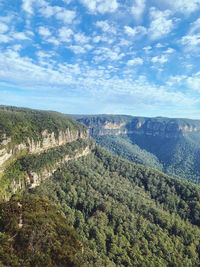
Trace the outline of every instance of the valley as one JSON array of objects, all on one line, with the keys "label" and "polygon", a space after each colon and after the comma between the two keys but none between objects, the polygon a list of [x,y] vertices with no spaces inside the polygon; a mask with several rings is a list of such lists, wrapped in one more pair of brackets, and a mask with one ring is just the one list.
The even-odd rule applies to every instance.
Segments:
[{"label": "valley", "polygon": [[[92,266],[98,267],[103,266],[198,266],[200,262],[200,187],[187,179],[180,179],[163,173],[165,166],[161,151],[157,152],[158,147],[168,147],[168,154],[164,156],[170,155],[175,142],[181,147],[181,140],[187,140],[186,150],[193,147],[189,141],[194,128],[193,144],[197,143],[198,123],[194,122],[186,128],[185,124],[181,121],[182,128],[158,126],[155,134],[147,134],[144,141],[144,130],[147,123],[143,118],[137,133],[130,123],[131,116],[114,118],[110,116],[104,120],[96,118],[86,123],[93,138],[97,139],[97,143],[90,137],[87,127],[66,115],[50,111],[44,111],[4,106],[0,106],[1,159],[0,188],[0,266]],[[154,149],[156,137],[160,144]],[[99,146],[98,143],[109,149],[112,153]],[[171,140],[171,145],[167,144],[162,140]],[[134,141],[138,136],[138,141],[131,142],[134,134]],[[132,131],[128,132],[128,126]]]},{"label": "valley", "polygon": [[95,139],[98,144],[104,147],[113,153],[123,157],[134,162],[145,165],[163,172],[171,176],[178,177],[188,180],[197,184],[200,184],[200,121],[187,119],[174,119],[159,117],[153,118],[137,117],[122,115],[72,115],[76,120],[84,124],[89,128],[91,136]]}]

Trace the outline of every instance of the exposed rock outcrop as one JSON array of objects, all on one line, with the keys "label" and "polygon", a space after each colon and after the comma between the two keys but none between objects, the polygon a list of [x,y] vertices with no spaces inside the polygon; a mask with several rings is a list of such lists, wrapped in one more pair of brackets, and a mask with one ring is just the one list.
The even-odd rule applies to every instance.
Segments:
[{"label": "exposed rock outcrop", "polygon": [[2,196],[1,194],[0,199],[3,200],[8,201],[12,195],[26,188],[28,188],[32,189],[41,184],[41,182],[53,175],[54,172],[63,164],[71,160],[76,160],[81,157],[86,156],[91,153],[91,148],[92,147],[88,146],[82,151],[77,151],[75,155],[73,156],[66,155],[63,160],[58,160],[58,162],[51,168],[45,168],[41,171],[37,173],[38,172],[28,172],[27,170],[27,174],[19,179],[20,180],[13,180],[9,187],[10,188],[10,192],[9,194],[6,190]]},{"label": "exposed rock outcrop", "polygon": [[118,122],[114,121],[118,119],[117,115],[112,115],[112,121],[106,120],[106,115],[104,120],[102,117],[95,116],[94,118],[84,116],[76,120],[83,123],[88,127],[91,135],[111,135],[130,134],[134,134],[150,136],[157,136],[167,138],[177,138],[181,136],[187,135],[191,133],[200,133],[200,121],[196,121],[180,119],[156,118],[147,118],[133,117],[129,116],[127,120],[127,116],[123,122],[123,118],[120,118],[121,121]]},{"label": "exposed rock outcrop", "polygon": [[0,171],[3,171],[3,168],[7,160],[13,156],[26,149],[28,153],[40,153],[50,148],[51,148],[63,145],[75,141],[79,139],[86,139],[90,136],[89,135],[88,131],[83,132],[75,131],[71,132],[68,128],[65,132],[61,131],[59,131],[57,135],[54,132],[50,133],[46,130],[42,132],[42,139],[37,141],[33,140],[34,139],[27,138],[27,142],[15,145],[11,145],[12,141],[10,137],[6,137],[6,135],[3,135],[2,141],[0,144],[1,149],[0,150]]},{"label": "exposed rock outcrop", "polygon": [[70,155],[66,155],[64,159],[62,161],[58,161],[56,164],[56,167],[50,170],[44,169],[39,173],[33,172],[27,173],[26,182],[30,189],[35,188],[35,187],[40,185],[42,181],[43,181],[48,178],[57,170],[60,165],[67,162],[71,160],[75,160],[79,158],[87,155],[91,153],[89,146],[88,146],[81,152],[77,152],[77,154],[73,157],[68,156]]}]

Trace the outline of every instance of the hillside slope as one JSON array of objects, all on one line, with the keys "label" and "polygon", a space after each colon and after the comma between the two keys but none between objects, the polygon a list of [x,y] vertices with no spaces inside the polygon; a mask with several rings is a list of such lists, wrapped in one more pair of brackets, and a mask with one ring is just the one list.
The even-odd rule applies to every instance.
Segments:
[{"label": "hillside slope", "polygon": [[[89,136],[87,128],[74,120],[60,113],[49,111],[41,111],[23,108],[0,106],[0,200],[6,199],[7,201],[12,195],[12,194],[27,186],[33,187],[46,177],[50,175],[58,168],[61,161],[66,161],[70,159],[70,157],[78,157],[89,152]],[[23,165],[24,164],[28,165],[27,161],[31,158],[34,158],[35,154],[35,162],[31,169],[25,169]],[[36,160],[36,159],[40,158],[39,162]],[[24,163],[21,165],[21,160]]]},{"label": "hillside slope", "polygon": [[100,145],[114,153],[125,158],[133,161],[162,171],[170,175],[183,178],[200,185],[200,120],[179,119],[161,118],[152,118],[136,117],[121,115],[99,115],[89,116],[73,115],[72,117],[78,121],[84,123],[89,129],[92,136],[97,142]]},{"label": "hillside slope", "polygon": [[171,178],[161,173],[139,165],[118,158],[97,147],[91,155],[67,163],[50,178],[32,191],[32,193],[48,199],[58,204],[66,215],[71,225],[75,227],[80,237],[84,247],[84,261],[87,266],[181,266],[198,266],[200,262],[200,252],[199,248],[200,236],[200,188],[187,182]]},{"label": "hillside slope", "polygon": [[81,253],[82,246],[74,229],[68,225],[68,223],[64,215],[57,206],[46,200],[31,196],[24,198],[18,197],[13,199],[6,203],[0,204],[0,266],[32,266],[36,267],[45,266],[67,266],[72,267],[79,266],[76,262],[77,255]]},{"label": "hillside slope", "polygon": [[0,184],[0,266],[8,267],[21,266],[78,266],[82,267],[107,266],[200,266],[200,190],[199,186],[178,179],[172,178],[162,173],[134,163],[113,155],[96,145],[94,141],[90,139],[86,127],[62,114],[9,107],[3,107],[1,113],[6,115],[2,120],[1,128],[2,138],[2,155],[11,154],[10,158],[5,158],[1,167]]}]

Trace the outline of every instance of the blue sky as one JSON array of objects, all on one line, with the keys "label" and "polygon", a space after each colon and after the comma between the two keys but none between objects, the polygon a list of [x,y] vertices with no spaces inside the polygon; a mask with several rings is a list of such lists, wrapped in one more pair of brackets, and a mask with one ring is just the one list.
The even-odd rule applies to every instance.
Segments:
[{"label": "blue sky", "polygon": [[34,108],[55,110],[65,113],[97,114],[102,113],[127,114],[146,116],[159,116],[200,118],[200,0],[74,0],[0,0],[0,104],[23,106]]}]

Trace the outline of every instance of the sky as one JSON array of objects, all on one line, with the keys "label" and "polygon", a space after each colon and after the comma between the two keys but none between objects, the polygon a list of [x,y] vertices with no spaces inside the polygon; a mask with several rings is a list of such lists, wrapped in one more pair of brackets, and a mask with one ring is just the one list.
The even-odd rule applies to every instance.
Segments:
[{"label": "sky", "polygon": [[138,116],[156,116],[200,118],[200,0],[41,0],[0,0],[0,104],[54,110],[65,113],[84,114],[126,114]]}]

